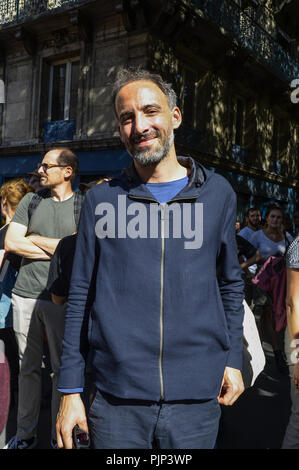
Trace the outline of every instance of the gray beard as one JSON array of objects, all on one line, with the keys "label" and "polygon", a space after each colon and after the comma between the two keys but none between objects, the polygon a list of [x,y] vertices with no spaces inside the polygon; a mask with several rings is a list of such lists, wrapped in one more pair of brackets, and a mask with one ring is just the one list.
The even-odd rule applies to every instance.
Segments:
[{"label": "gray beard", "polygon": [[131,152],[131,156],[132,156],[134,160],[142,166],[145,167],[151,166],[157,164],[165,158],[169,151],[173,143],[174,139],[174,135],[173,130],[168,140],[165,144],[155,151],[150,152],[145,150],[142,152]]}]

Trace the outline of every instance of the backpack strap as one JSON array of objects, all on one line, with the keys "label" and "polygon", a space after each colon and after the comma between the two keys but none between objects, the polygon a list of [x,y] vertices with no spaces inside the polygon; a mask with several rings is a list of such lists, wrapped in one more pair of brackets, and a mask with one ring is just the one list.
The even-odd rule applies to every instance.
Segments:
[{"label": "backpack strap", "polygon": [[10,265],[10,260],[7,258],[5,258],[5,260],[1,268],[0,275],[0,283],[2,283],[4,279],[7,272],[8,268]]},{"label": "backpack strap", "polygon": [[82,206],[84,200],[84,196],[80,193],[79,192],[75,192],[74,195],[74,213],[75,223],[78,230],[78,227],[80,218],[80,214]]},{"label": "backpack strap", "polygon": [[[45,188],[35,193],[30,202],[28,209],[28,213],[29,221],[31,218],[33,213],[36,209],[41,201],[41,200],[46,198],[51,197],[51,191],[49,188]],[[83,203],[84,197],[81,193],[75,191],[74,196],[74,215],[76,227],[78,228],[80,216],[81,208]]]},{"label": "backpack strap", "polygon": [[31,200],[29,205],[28,208],[28,212],[29,222],[31,218],[34,211],[35,211],[42,199],[49,197],[51,197],[51,190],[47,188],[45,188],[35,193]]}]

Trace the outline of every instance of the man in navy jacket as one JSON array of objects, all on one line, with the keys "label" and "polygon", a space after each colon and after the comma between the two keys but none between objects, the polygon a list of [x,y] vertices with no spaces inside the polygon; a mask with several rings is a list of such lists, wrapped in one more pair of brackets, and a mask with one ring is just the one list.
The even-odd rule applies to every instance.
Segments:
[{"label": "man in navy jacket", "polygon": [[[114,86],[114,103],[120,137],[133,159],[132,165],[119,177],[95,187],[88,192],[82,209],[69,295],[59,382],[59,389],[63,394],[56,427],[58,447],[72,448],[71,431],[76,424],[87,431],[89,427],[93,448],[213,448],[216,440],[221,405],[232,405],[244,389],[241,372],[242,364],[243,284],[237,253],[235,234],[236,197],[229,183],[221,176],[209,171],[189,157],[177,157],[174,144],[174,130],[181,125],[181,115],[173,89],[157,75],[139,69],[121,71]],[[96,393],[89,412],[89,426],[80,396],[84,386],[84,370],[89,341]]]}]

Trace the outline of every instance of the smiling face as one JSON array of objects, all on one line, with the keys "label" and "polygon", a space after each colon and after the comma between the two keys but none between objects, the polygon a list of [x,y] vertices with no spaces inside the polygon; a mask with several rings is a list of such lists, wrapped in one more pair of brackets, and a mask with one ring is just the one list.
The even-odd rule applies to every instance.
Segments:
[{"label": "smiling face", "polygon": [[126,148],[136,162],[143,166],[155,165],[165,158],[172,151],[174,151],[174,137],[173,130],[179,127],[181,122],[181,115],[180,110],[176,107],[171,110],[166,96],[155,83],[148,80],[139,80],[129,83],[122,87],[116,97],[115,106],[118,119],[118,128],[120,137]]}]

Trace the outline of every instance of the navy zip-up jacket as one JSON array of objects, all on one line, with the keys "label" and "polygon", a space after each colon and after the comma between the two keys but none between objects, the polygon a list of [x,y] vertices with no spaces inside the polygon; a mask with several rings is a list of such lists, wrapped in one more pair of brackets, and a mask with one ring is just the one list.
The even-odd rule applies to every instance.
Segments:
[{"label": "navy zip-up jacket", "polygon": [[242,366],[243,283],[237,253],[235,232],[236,198],[231,186],[223,177],[208,170],[190,158],[179,157],[180,163],[191,169],[188,184],[168,204],[159,204],[140,179],[133,165],[118,178],[94,187],[87,193],[81,213],[66,316],[65,332],[58,389],[76,389],[84,387],[84,371],[89,339],[92,353],[91,359],[95,374],[95,384],[100,390],[120,398],[153,401],[207,400],[218,397],[226,365],[241,370]]}]

